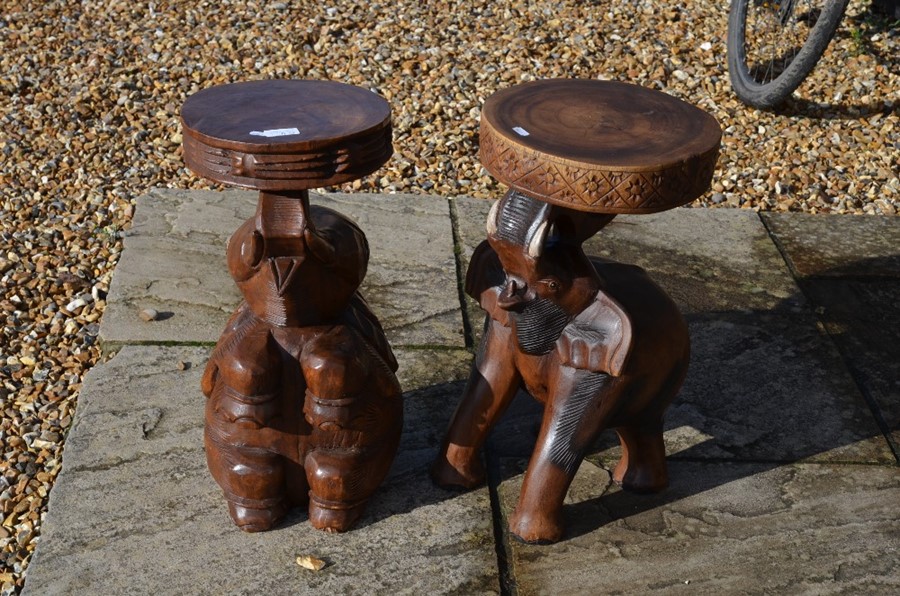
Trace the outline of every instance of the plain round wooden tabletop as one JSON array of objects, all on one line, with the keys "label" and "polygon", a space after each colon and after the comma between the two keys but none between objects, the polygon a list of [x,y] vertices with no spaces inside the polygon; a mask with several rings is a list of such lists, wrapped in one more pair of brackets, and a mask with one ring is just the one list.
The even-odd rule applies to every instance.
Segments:
[{"label": "plain round wooden tabletop", "polygon": [[704,111],[667,94],[627,83],[593,80],[553,79],[532,82],[504,89],[489,97],[482,110],[480,159],[487,170],[502,182],[525,194],[547,202],[585,211],[608,213],[647,213],[668,209],[694,200],[709,188],[721,140],[721,130],[716,120]]},{"label": "plain round wooden tabletop", "polygon": [[211,87],[188,97],[181,111],[185,156],[188,166],[199,174],[217,181],[262,190],[293,190],[332,185],[364,176],[381,166],[392,155],[390,106],[383,98],[365,89],[331,81],[299,80],[268,80],[236,83]]}]

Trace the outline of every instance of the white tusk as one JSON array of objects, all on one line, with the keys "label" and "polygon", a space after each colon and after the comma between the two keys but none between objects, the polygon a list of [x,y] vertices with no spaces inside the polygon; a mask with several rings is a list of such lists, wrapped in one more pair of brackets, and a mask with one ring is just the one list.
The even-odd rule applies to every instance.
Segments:
[{"label": "white tusk", "polygon": [[495,201],[490,210],[486,223],[486,230],[489,235],[494,235],[497,230],[497,219],[499,212],[499,205],[501,200]]},{"label": "white tusk", "polygon": [[539,227],[528,246],[528,257],[537,258],[541,256],[549,227],[548,222],[544,221]]}]

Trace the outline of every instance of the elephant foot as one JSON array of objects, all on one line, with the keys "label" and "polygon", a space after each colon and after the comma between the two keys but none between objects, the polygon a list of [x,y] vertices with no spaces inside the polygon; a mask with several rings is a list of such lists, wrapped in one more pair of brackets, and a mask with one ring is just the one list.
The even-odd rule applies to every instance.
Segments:
[{"label": "elephant foot", "polygon": [[235,524],[242,530],[250,533],[266,531],[271,529],[281,521],[287,512],[287,506],[282,503],[271,507],[259,508],[253,508],[240,505],[229,501],[228,506],[230,515]]},{"label": "elephant foot", "polygon": [[482,485],[485,481],[486,473],[480,458],[468,449],[460,448],[451,445],[438,456],[431,468],[431,477],[435,484],[446,489],[460,489],[469,490]]},{"label": "elephant foot", "polygon": [[630,464],[623,458],[617,465],[613,473],[613,481],[627,491],[640,494],[648,494],[662,492],[668,485],[668,476],[664,465],[638,465]]},{"label": "elephant foot", "polygon": [[659,417],[649,423],[621,427],[616,429],[620,439],[624,453],[613,472],[613,480],[625,490],[637,493],[653,493],[660,492],[668,486],[668,477],[662,429],[662,419]]},{"label": "elephant foot", "polygon": [[327,533],[340,533],[349,530],[361,517],[365,507],[365,502],[344,507],[342,504],[324,503],[312,496],[309,506],[309,519],[312,526]]},{"label": "elephant foot", "polygon": [[541,545],[551,544],[559,541],[563,534],[563,526],[560,514],[548,515],[539,512],[521,513],[517,509],[510,518],[509,525],[510,532],[515,539],[528,544]]}]

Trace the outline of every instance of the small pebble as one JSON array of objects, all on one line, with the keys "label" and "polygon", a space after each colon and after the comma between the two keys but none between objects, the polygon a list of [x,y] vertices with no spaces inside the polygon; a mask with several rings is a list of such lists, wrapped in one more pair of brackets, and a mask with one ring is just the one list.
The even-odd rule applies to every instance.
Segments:
[{"label": "small pebble", "polygon": [[180,360],[176,362],[176,368],[181,371],[187,370],[191,367],[191,363]]},{"label": "small pebble", "polygon": [[326,561],[309,555],[304,555],[296,557],[296,563],[303,568],[318,572],[326,566]]},{"label": "small pebble", "polygon": [[142,320],[146,322],[156,321],[159,317],[159,312],[154,309],[150,308],[146,308],[141,311],[139,315]]}]

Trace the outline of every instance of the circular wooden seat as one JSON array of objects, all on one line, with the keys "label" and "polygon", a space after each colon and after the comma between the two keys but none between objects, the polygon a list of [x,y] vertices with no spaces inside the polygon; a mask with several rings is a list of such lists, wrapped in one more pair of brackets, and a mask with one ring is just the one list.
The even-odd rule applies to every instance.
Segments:
[{"label": "circular wooden seat", "polygon": [[485,168],[500,181],[514,189],[536,199],[576,210],[608,214],[658,212],[691,202],[709,188],[719,150],[721,130],[716,120],[704,111],[667,94],[627,83],[591,80],[556,79],[532,82],[501,90],[488,98],[482,110],[480,133],[480,159]]},{"label": "circular wooden seat", "polygon": [[203,90],[189,97],[182,108],[184,158],[189,168],[203,176],[219,182],[266,191],[300,190],[335,185],[362,177],[376,170],[392,155],[390,107],[384,99],[365,89],[330,81],[292,80],[270,80],[221,85]]}]

